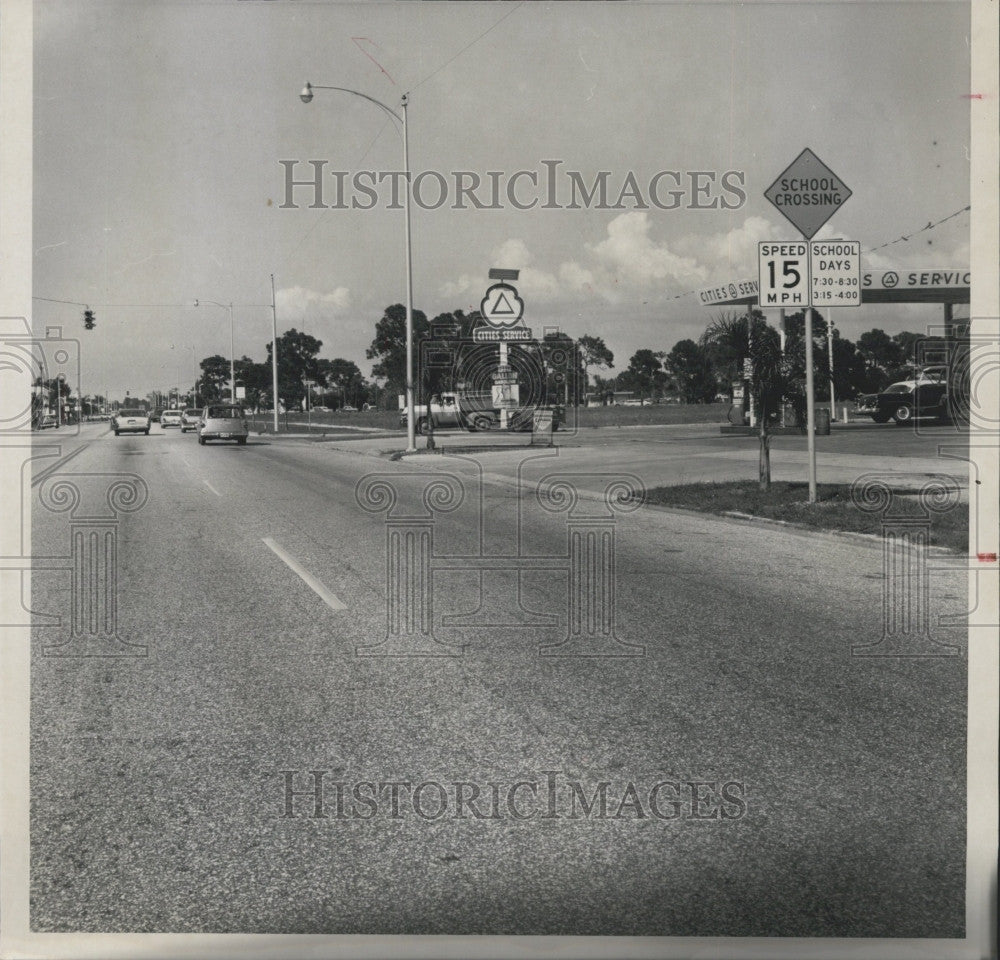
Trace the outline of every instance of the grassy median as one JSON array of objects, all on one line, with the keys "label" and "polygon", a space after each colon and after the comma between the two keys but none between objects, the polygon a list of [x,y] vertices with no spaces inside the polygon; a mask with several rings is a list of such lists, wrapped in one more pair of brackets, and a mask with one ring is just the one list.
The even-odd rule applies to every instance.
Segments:
[{"label": "grassy median", "polygon": [[[647,492],[646,502],[722,515],[733,512],[831,531],[846,531],[878,535],[882,532],[883,514],[862,511],[852,502],[849,484],[820,484],[817,488],[817,503],[807,503],[808,485],[804,483],[775,482],[764,492],[754,480],[716,483],[698,483],[654,488]],[[930,514],[930,543],[960,552],[967,552],[969,539],[969,512],[967,503],[961,503],[943,513]],[[900,487],[893,490],[892,515],[920,517],[926,515],[917,501],[918,488]]]}]

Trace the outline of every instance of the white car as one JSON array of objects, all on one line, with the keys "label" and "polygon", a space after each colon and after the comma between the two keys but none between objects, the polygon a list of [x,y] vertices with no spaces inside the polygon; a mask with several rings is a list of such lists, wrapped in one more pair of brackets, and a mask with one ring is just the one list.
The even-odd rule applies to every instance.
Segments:
[{"label": "white car", "polygon": [[230,403],[220,402],[206,405],[199,422],[199,444],[205,445],[208,440],[235,440],[238,445],[246,445],[249,431],[246,417],[241,407]]},{"label": "white car", "polygon": [[150,431],[150,419],[147,410],[133,408],[119,410],[112,420],[111,425],[116,437],[125,432],[140,432],[148,435]]},{"label": "white car", "polygon": [[164,429],[170,426],[182,427],[182,411],[177,409],[171,409],[165,410],[161,413],[160,422],[160,426]]},{"label": "white car", "polygon": [[180,426],[181,432],[185,433],[191,430],[197,430],[201,414],[201,410],[197,408],[188,408],[181,413]]}]

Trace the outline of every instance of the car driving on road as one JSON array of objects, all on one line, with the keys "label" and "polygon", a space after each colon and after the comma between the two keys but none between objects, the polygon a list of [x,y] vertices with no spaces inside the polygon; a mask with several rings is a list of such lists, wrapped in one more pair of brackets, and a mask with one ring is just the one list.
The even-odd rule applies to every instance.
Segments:
[{"label": "car driving on road", "polygon": [[165,429],[169,426],[175,426],[180,427],[182,422],[182,411],[175,409],[171,409],[162,411],[160,422],[161,428]]},{"label": "car driving on road", "polygon": [[205,407],[199,422],[198,435],[199,444],[205,445],[208,440],[234,440],[241,445],[246,444],[249,431],[244,412],[241,407],[232,404],[216,403]]},{"label": "car driving on road", "polygon": [[148,435],[150,431],[150,420],[147,411],[139,408],[127,408],[118,411],[112,420],[111,425],[116,437],[125,432],[142,433]]},{"label": "car driving on road", "polygon": [[200,418],[201,412],[198,408],[190,408],[183,411],[181,415],[180,424],[181,432],[185,433],[189,430],[197,430]]}]

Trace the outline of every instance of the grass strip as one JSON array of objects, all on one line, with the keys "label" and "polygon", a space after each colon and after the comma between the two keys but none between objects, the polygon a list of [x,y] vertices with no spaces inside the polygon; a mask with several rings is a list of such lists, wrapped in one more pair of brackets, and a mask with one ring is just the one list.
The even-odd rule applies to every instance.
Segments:
[{"label": "grass strip", "polygon": [[[646,502],[721,515],[732,511],[829,531],[844,531],[880,535],[885,514],[861,511],[852,501],[849,484],[818,484],[816,504],[808,504],[808,485],[804,483],[774,482],[766,492],[754,480],[655,487],[647,492]],[[929,514],[931,544],[964,553],[969,549],[969,511],[967,503],[960,503],[946,512]],[[891,516],[928,517],[917,500],[918,488],[901,487],[893,489]]]}]

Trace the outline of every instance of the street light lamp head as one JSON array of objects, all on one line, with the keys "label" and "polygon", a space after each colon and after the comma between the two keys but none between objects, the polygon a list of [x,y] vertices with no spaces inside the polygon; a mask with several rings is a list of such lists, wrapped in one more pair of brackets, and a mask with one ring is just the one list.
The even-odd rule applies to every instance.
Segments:
[{"label": "street light lamp head", "polygon": [[302,102],[307,104],[311,102],[313,98],[313,94],[311,84],[307,81],[300,94],[300,98]]}]

